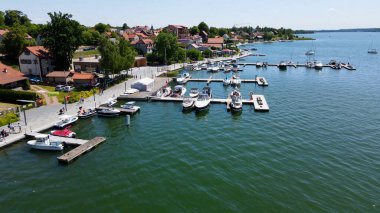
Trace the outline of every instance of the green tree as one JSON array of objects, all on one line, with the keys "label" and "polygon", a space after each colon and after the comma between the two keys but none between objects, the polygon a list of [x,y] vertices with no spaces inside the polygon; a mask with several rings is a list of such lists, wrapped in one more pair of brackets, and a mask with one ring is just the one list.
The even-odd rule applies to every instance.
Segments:
[{"label": "green tree", "polygon": [[209,32],[210,32],[210,36],[213,37],[217,36],[218,34],[219,36],[219,32],[218,28],[214,27],[210,27]]},{"label": "green tree", "polygon": [[200,32],[198,27],[196,26],[194,26],[190,28],[189,32],[191,35],[195,35],[199,33]]},{"label": "green tree", "polygon": [[269,41],[273,39],[274,35],[272,32],[265,32],[263,36],[263,39],[267,41]]},{"label": "green tree", "polygon": [[201,32],[202,31],[206,31],[204,32],[209,33],[209,29],[208,25],[204,22],[201,22],[198,26],[199,31]]},{"label": "green tree", "polygon": [[98,45],[100,42],[101,36],[99,32],[94,30],[88,29],[82,32],[82,40],[84,45]]},{"label": "green tree", "polygon": [[55,60],[55,66],[57,70],[68,70],[71,64],[73,55],[76,50],[82,42],[82,35],[83,27],[76,21],[71,19],[73,15],[69,14],[64,14],[60,12],[59,13],[53,12],[55,13],[47,13],[50,17],[51,21],[47,23],[46,27],[45,27],[43,44],[52,54]]},{"label": "green tree", "polygon": [[101,44],[99,48],[101,54],[100,65],[105,71],[106,77],[107,79],[110,73],[114,74],[118,74],[123,70],[127,70],[133,66],[136,55],[137,55],[135,51],[128,41],[121,39],[116,43],[111,42],[107,39],[102,39]]},{"label": "green tree", "polygon": [[8,27],[12,27],[15,25],[29,25],[30,23],[30,19],[25,14],[20,11],[16,10],[9,10],[5,11],[4,19],[5,25],[10,26]]},{"label": "green tree", "polygon": [[42,24],[30,24],[27,28],[27,33],[34,38],[36,38],[38,35],[43,33],[44,25]]},{"label": "green tree", "polygon": [[218,31],[219,36],[224,36],[222,35],[228,34],[228,30],[225,28],[219,28]]},{"label": "green tree", "polygon": [[5,25],[5,21],[4,23],[5,19],[4,15],[5,15],[3,11],[0,11],[0,26],[1,26]]},{"label": "green tree", "polygon": [[14,27],[7,33],[5,35],[2,41],[1,48],[2,52],[10,59],[13,60],[17,60],[18,57],[25,47],[26,46],[35,44],[35,40],[27,40],[26,37],[27,37],[26,28],[22,26],[18,25],[14,25]]},{"label": "green tree", "polygon": [[[156,37],[155,42],[155,50],[164,63],[170,63],[168,64],[175,62],[177,58],[178,50],[177,38],[173,34],[164,32],[162,32]],[[165,52],[166,54],[166,62],[165,59]]]},{"label": "green tree", "polygon": [[101,34],[105,33],[105,32],[109,31],[109,27],[110,29],[109,25],[103,24],[104,23],[99,23],[95,25],[94,28],[94,29],[100,33]]},{"label": "green tree", "polygon": [[187,56],[190,60],[195,61],[203,60],[202,59],[202,52],[198,50],[194,49],[191,49],[187,51]]},{"label": "green tree", "polygon": [[125,30],[130,28],[125,22],[122,27],[122,30]]},{"label": "green tree", "polygon": [[207,58],[211,58],[212,56],[212,51],[208,49],[207,48],[204,52],[203,50],[202,56],[203,54],[203,57]]},{"label": "green tree", "polygon": [[186,52],[186,50],[182,48],[178,48],[177,59],[178,62],[185,62],[187,57]]}]

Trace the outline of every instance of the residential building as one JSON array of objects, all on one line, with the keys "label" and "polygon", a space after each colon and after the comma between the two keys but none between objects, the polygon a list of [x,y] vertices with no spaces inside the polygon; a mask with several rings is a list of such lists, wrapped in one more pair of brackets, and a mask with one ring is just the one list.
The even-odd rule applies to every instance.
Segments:
[{"label": "residential building", "polygon": [[28,46],[30,47],[26,47],[19,57],[19,61],[20,67],[21,72],[25,74],[25,75],[44,76],[50,72],[54,70],[54,62],[49,51],[42,46]]},{"label": "residential building", "polygon": [[75,86],[95,86],[97,83],[98,77],[97,75],[93,73],[75,72],[72,77],[73,82]]},{"label": "residential building", "polygon": [[177,36],[177,38],[184,38],[189,36],[189,32],[188,28],[182,25],[168,25],[167,28],[167,30]]},{"label": "residential building", "polygon": [[49,73],[46,76],[48,80],[48,83],[55,84],[63,84],[65,85],[72,82],[73,71],[54,71]]},{"label": "residential building", "polygon": [[192,38],[194,42],[194,43],[199,44],[203,42],[203,40],[202,36],[198,35],[194,35],[193,37],[192,35]]},{"label": "residential building", "polygon": [[27,84],[28,78],[24,76],[24,74],[17,70],[0,62],[0,88],[4,88],[11,89],[19,87],[25,87]]},{"label": "residential building", "polygon": [[150,39],[140,39],[140,40],[136,42],[132,42],[131,45],[135,47],[140,53],[144,55],[150,53],[152,53],[153,47],[154,42]]},{"label": "residential building", "polygon": [[134,34],[130,34],[124,33],[123,35],[124,39],[130,41],[128,42],[138,41],[140,39],[138,35]]},{"label": "residential building", "polygon": [[100,68],[99,61],[101,57],[96,55],[97,56],[91,57],[87,57],[83,58],[75,59],[72,60],[73,63],[73,67],[76,72],[81,72],[79,71],[86,72],[99,72],[100,70]]},{"label": "residential building", "polygon": [[224,47],[224,38],[222,37],[217,37],[215,38],[208,38],[207,45],[211,46],[209,47],[214,47],[219,49],[223,49]]}]

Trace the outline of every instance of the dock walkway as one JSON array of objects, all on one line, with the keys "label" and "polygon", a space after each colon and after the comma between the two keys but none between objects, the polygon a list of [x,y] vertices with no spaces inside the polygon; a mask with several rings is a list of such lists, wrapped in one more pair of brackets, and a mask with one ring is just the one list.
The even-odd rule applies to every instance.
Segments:
[{"label": "dock walkway", "polygon": [[58,161],[61,163],[69,164],[70,163],[77,158],[82,155],[98,146],[100,144],[106,141],[106,138],[102,137],[97,137],[87,142],[68,152],[61,156],[57,157]]}]

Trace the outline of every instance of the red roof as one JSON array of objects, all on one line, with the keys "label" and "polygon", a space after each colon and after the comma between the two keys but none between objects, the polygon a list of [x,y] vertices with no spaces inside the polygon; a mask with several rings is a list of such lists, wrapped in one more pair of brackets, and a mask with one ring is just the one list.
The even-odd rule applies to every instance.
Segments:
[{"label": "red roof", "polygon": [[153,41],[150,39],[142,39],[143,43],[146,44],[153,44]]},{"label": "red roof", "polygon": [[71,72],[73,71],[54,71],[49,73],[45,76],[47,77],[56,78],[66,78],[73,73]]},{"label": "red roof", "polygon": [[49,51],[42,46],[29,46],[25,48],[33,54],[39,58],[46,58],[51,57]]},{"label": "red roof", "polygon": [[204,43],[206,44],[199,44],[199,46],[213,47],[221,49],[222,48],[222,44],[214,44],[210,43],[212,44],[208,43]]},{"label": "red roof", "polygon": [[127,40],[134,39],[137,35],[136,34],[132,34],[124,33],[123,36],[125,40]]},{"label": "red roof", "polygon": [[72,78],[74,81],[77,80],[91,80],[95,78],[96,76],[95,74],[91,73],[86,73],[80,72],[82,73],[76,72],[75,72]]},{"label": "red roof", "polygon": [[20,81],[21,80],[27,79],[28,78],[24,77],[24,74],[17,70],[0,62],[0,85],[3,85],[11,83]]},{"label": "red roof", "polygon": [[181,25],[169,25],[169,28],[171,26],[179,29],[183,28],[187,28],[185,26]]},{"label": "red roof", "polygon": [[224,38],[222,37],[218,38],[208,38],[208,42],[206,43],[213,44],[223,44],[224,42]]},{"label": "red roof", "polygon": [[137,33],[135,34],[142,38],[147,38],[148,36],[143,33]]}]

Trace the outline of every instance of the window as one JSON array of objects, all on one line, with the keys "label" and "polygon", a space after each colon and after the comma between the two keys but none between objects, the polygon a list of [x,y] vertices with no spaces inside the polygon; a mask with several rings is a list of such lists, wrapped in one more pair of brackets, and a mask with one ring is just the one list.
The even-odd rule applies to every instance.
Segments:
[{"label": "window", "polygon": [[33,64],[38,64],[38,60],[33,60]]},{"label": "window", "polygon": [[30,64],[33,62],[30,60],[22,59],[20,60],[21,64]]}]

